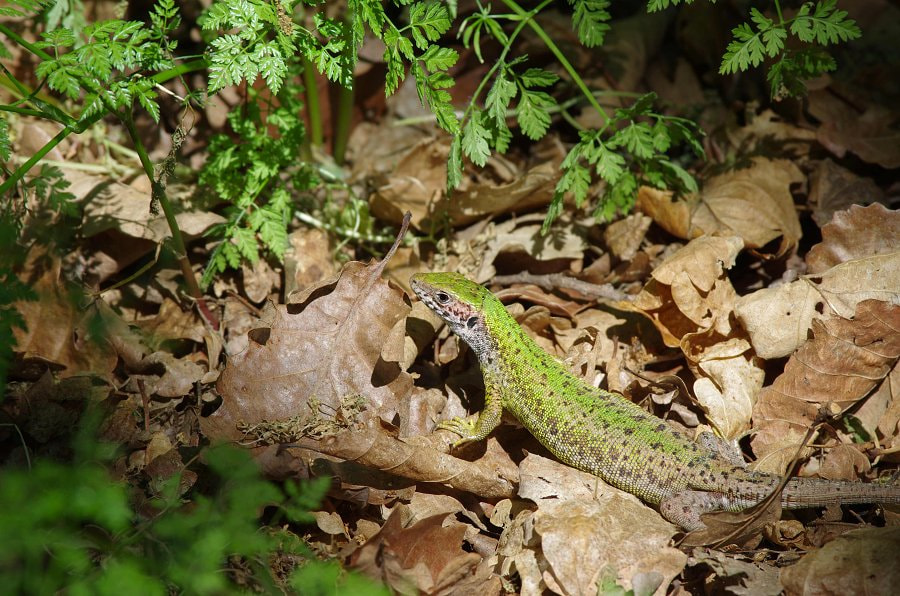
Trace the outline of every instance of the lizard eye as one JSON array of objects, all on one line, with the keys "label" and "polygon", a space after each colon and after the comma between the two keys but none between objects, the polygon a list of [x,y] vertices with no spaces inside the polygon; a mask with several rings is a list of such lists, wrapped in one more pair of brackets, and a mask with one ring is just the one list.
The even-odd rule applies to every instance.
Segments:
[{"label": "lizard eye", "polygon": [[443,292],[437,292],[435,295],[436,300],[440,303],[442,304],[446,304],[450,302],[450,297],[447,293]]}]

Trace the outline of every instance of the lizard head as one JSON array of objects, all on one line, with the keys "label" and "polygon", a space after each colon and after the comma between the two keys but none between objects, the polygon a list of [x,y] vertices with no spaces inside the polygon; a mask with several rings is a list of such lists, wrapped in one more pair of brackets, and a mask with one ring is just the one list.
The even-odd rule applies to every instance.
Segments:
[{"label": "lizard head", "polygon": [[500,303],[487,289],[457,273],[448,272],[444,273],[419,273],[412,276],[410,282],[412,289],[423,302],[443,319],[457,335],[468,341],[469,336],[484,326],[485,307],[493,301]]}]

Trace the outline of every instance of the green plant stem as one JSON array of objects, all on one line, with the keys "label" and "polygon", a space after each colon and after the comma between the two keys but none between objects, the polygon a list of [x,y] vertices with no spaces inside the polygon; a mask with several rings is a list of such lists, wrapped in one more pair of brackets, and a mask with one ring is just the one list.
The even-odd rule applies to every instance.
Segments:
[{"label": "green plant stem", "polygon": [[512,0],[503,0],[503,3],[521,17],[543,42],[563,67],[588,101],[606,123],[611,119],[597,101],[593,94],[558,47],[536,21],[534,17],[546,3],[531,11],[526,11]]},{"label": "green plant stem", "polygon": [[305,89],[306,101],[306,110],[310,125],[309,138],[313,146],[321,147],[324,141],[321,114],[317,84],[317,78],[315,69],[309,61],[305,59],[303,61],[303,77]]},{"label": "green plant stem", "polygon": [[779,0],[775,0],[774,3],[779,22],[780,25],[784,26],[785,24],[780,4]]},{"label": "green plant stem", "polygon": [[130,112],[125,112],[117,115],[125,126],[134,145],[144,170],[151,182],[151,201],[157,201],[162,208],[171,232],[175,256],[178,261],[190,295],[195,299],[201,311],[214,328],[218,328],[218,319],[207,306],[204,297],[192,268],[181,232],[176,219],[173,207],[167,196],[163,184],[155,177],[154,166],[142,142]]},{"label": "green plant stem", "polygon": [[[0,186],[0,197],[6,194],[19,181],[26,175],[28,171],[48,153],[70,134],[76,131],[74,127],[70,125],[65,127],[43,146],[24,163],[15,170]],[[93,124],[101,118],[102,114],[97,114],[86,121],[88,125]]]},{"label": "green plant stem", "polygon": [[40,111],[27,108],[23,108],[15,106],[7,105],[0,105],[0,111],[4,111],[16,113],[31,116],[42,118],[46,118],[46,114]]},{"label": "green plant stem", "polygon": [[[204,316],[214,327],[218,329],[218,319],[206,304],[204,297],[193,271],[179,226],[171,203],[168,199],[163,184],[154,177],[154,167],[141,140],[130,111],[119,112],[103,98],[103,104],[108,113],[117,117],[125,126],[134,145],[143,168],[151,183],[151,200],[156,201],[162,206],[172,237],[174,251],[181,268],[189,293],[197,302],[199,308]],[[0,195],[4,194],[34,166],[44,156],[72,132],[82,132],[101,118],[104,114],[100,113],[76,123],[70,123],[13,173],[0,187]],[[189,72],[206,67],[208,63],[204,58],[181,64],[152,76],[154,82],[161,83]],[[25,40],[0,23],[0,32],[43,60],[53,59],[49,55]],[[82,87],[91,88],[89,84],[79,78]]]},{"label": "green plant stem", "polygon": [[335,161],[338,165],[343,165],[345,161],[345,155],[350,132],[350,126],[352,118],[354,103],[354,92],[352,87],[348,88],[340,85],[338,91],[338,108],[335,123],[335,129],[333,143],[333,154]]}]

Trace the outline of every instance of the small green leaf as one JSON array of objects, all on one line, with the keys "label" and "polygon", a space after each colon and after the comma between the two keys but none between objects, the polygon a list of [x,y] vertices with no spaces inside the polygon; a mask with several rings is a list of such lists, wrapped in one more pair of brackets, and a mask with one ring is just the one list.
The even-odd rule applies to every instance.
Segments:
[{"label": "small green leaf", "polygon": [[464,154],[477,166],[482,167],[486,164],[487,159],[490,155],[490,150],[488,142],[489,132],[482,123],[483,113],[481,110],[473,109],[463,130],[462,147]]}]

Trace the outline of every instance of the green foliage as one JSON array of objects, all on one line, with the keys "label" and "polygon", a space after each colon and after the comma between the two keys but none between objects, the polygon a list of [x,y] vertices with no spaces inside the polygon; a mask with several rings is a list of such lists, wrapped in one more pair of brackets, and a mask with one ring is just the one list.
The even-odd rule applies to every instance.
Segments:
[{"label": "green foliage", "polygon": [[9,135],[9,125],[6,119],[0,114],[0,162],[8,162],[11,157],[11,145]]},{"label": "green foliage", "polygon": [[285,491],[259,477],[258,470],[245,450],[224,446],[205,449],[201,473],[216,483],[207,494],[192,493],[187,508],[177,475],[160,484],[158,493],[143,508],[144,516],[133,511],[127,487],[112,480],[98,460],[105,460],[111,453],[89,433],[81,432],[75,444],[75,460],[64,464],[40,459],[31,470],[5,469],[0,494],[0,581],[8,593],[27,594],[69,593],[76,594],[118,594],[123,593],[166,594],[174,591],[195,594],[236,592],[240,586],[222,568],[230,561],[239,561],[244,573],[238,578],[244,587],[275,594],[280,588],[268,567],[273,556],[307,559],[286,581],[300,593],[333,593],[339,587],[352,587],[366,594],[386,593],[369,581],[341,570],[337,565],[310,560],[311,554],[300,538],[283,527],[260,529],[258,516],[265,507],[274,507],[292,523],[310,523],[309,509],[317,507],[329,487],[327,479],[287,485]]},{"label": "green foliage", "polygon": [[602,45],[606,33],[609,29],[607,22],[612,17],[607,10],[610,4],[609,0],[569,0],[569,4],[574,7],[573,25],[582,44],[590,48]]},{"label": "green foliage", "polygon": [[[693,193],[698,189],[695,180],[684,168],[668,159],[666,154],[673,145],[683,142],[699,157],[703,157],[703,150],[698,140],[699,133],[694,123],[689,120],[662,115],[652,110],[655,94],[649,93],[637,100],[630,108],[617,110],[614,117],[605,129],[582,131],[578,142],[564,159],[562,166],[563,174],[558,183],[544,225],[545,231],[560,212],[565,195],[570,194],[579,208],[586,202],[593,173],[605,182],[599,202],[594,212],[595,217],[608,220],[619,212],[627,212],[633,204],[638,184],[642,182],[661,188],[680,188]],[[617,127],[609,134],[611,124]]]},{"label": "green foliage", "polygon": [[13,17],[26,17],[31,16],[39,12],[48,6],[52,4],[52,0],[7,0],[3,6],[0,6],[0,16]]},{"label": "green foliage", "polygon": [[[248,88],[248,103],[241,108],[230,113],[228,119],[235,136],[217,135],[210,142],[207,161],[200,174],[200,183],[208,187],[229,204],[225,212],[228,221],[212,229],[210,235],[222,240],[213,251],[201,282],[205,288],[216,274],[231,268],[239,268],[243,260],[255,264],[259,259],[259,246],[263,247],[278,260],[282,259],[288,244],[287,227],[292,218],[295,197],[301,192],[309,190],[319,183],[311,169],[301,162],[300,155],[306,130],[299,115],[302,107],[300,86],[290,83],[282,87],[276,102],[265,102],[258,89]],[[260,103],[268,108],[264,115]]]},{"label": "green foliage", "polygon": [[[598,130],[579,130],[579,140],[562,162],[562,174],[544,222],[544,233],[561,212],[565,196],[572,196],[577,207],[585,205],[594,176],[605,182],[594,215],[605,220],[631,209],[639,182],[693,191],[698,188],[691,174],[667,156],[671,148],[684,141],[698,155],[703,156],[696,126],[690,121],[666,116],[652,110],[655,94],[646,94],[629,108],[617,110],[612,117],[606,115],[592,97],[587,98],[599,111],[607,123]],[[456,135],[451,146],[448,167],[448,187],[453,188],[461,182],[464,156],[477,166],[484,166],[492,150],[505,153],[513,136],[512,127],[517,127],[524,136],[534,141],[541,139],[549,130],[552,113],[562,113],[563,109],[548,91],[558,82],[559,76],[542,68],[524,68],[528,56],[506,59],[514,40],[533,14],[518,14],[505,17],[520,23],[509,35],[497,24],[503,17],[492,15],[489,6],[481,9],[461,23],[460,36],[466,46],[473,47],[477,56],[481,58],[481,43],[489,36],[504,47],[496,63],[486,74],[464,114],[461,133]],[[582,42],[589,46],[601,43],[609,18],[607,2],[574,2],[573,24]],[[557,57],[572,78],[578,80],[578,75],[557,51]],[[483,108],[477,106],[478,94],[487,89]],[[551,40],[543,36],[545,43],[552,44]]]},{"label": "green foliage", "polygon": [[[805,95],[805,81],[835,69],[836,63],[831,56],[820,47],[856,39],[862,35],[853,19],[848,18],[848,12],[837,9],[837,0],[819,0],[815,3],[806,1],[792,18],[783,18],[780,2],[775,0],[776,19],[767,17],[755,7],[750,8],[750,22],[742,23],[732,30],[733,39],[728,45],[719,70],[720,74],[731,74],[757,67],[767,59],[778,59],[770,66],[767,76],[772,98]],[[670,5],[678,5],[681,0],[651,0],[648,4],[648,11],[662,10]],[[804,44],[818,44],[798,49],[787,49],[786,44],[790,34]]]},{"label": "green foliage", "polygon": [[19,220],[9,210],[3,209],[0,213],[0,401],[2,401],[5,393],[7,374],[11,363],[16,342],[14,335],[14,329],[26,330],[24,319],[15,307],[16,302],[36,299],[36,295],[32,289],[18,278],[16,269],[24,259],[24,252],[17,240],[19,233]]},{"label": "green foliage", "polygon": [[52,57],[41,61],[34,73],[51,88],[74,100],[85,94],[81,116],[88,117],[103,111],[129,113],[135,100],[158,122],[160,113],[152,78],[134,76],[134,72],[159,72],[173,67],[172,52],[177,48],[177,42],[168,38],[169,34],[181,23],[173,0],[159,0],[151,12],[151,26],[138,21],[108,20],[86,26],[78,36],[70,29],[64,27],[50,30],[42,34],[42,41],[35,44],[36,48],[47,51]]}]

